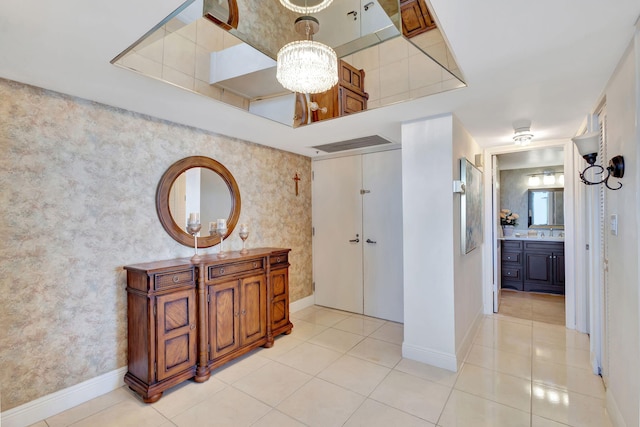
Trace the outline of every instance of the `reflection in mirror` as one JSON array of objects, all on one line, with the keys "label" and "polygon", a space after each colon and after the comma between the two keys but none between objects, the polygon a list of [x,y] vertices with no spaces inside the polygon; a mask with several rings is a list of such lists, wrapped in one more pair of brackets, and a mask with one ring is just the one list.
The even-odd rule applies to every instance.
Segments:
[{"label": "reflection in mirror", "polygon": [[196,212],[200,214],[200,221],[202,228],[198,236],[204,235],[210,232],[212,222],[215,230],[215,221],[220,218],[229,218],[231,214],[232,200],[227,185],[220,175],[211,170],[204,168],[195,167],[187,170],[178,176],[172,185],[169,195],[169,207],[173,220],[186,231],[186,226],[189,213]]},{"label": "reflection in mirror", "polygon": [[538,227],[549,227],[554,226],[564,227],[564,203],[563,194],[564,192],[562,188],[545,188],[543,189],[532,189],[528,190],[528,224],[530,228]]},{"label": "reflection in mirror", "polygon": [[[240,0],[190,0],[113,60],[112,63],[204,95],[260,116],[291,126],[300,126],[323,120],[421,97],[465,86],[462,75],[432,14],[427,8],[425,0],[336,0],[327,8],[313,15],[320,21],[320,31],[313,38],[334,48],[339,57],[351,67],[363,71],[355,93],[350,81],[339,81],[340,92],[336,87],[325,93],[324,105],[317,105],[305,94],[303,103],[280,85],[275,76],[277,51],[286,43],[300,39],[293,26],[297,14],[281,6],[280,1]],[[328,113],[314,114],[312,108],[328,109]],[[331,109],[330,102],[338,106]]]},{"label": "reflection in mirror", "polygon": [[186,230],[187,219],[191,213],[199,213],[202,226],[197,243],[199,248],[210,247],[220,243],[221,236],[216,233],[210,233],[210,224],[221,218],[227,219],[227,232],[225,238],[231,234],[240,216],[241,200],[238,186],[232,174],[220,163],[210,158],[202,156],[191,156],[178,161],[169,167],[160,180],[156,194],[156,208],[159,219],[163,227],[172,238],[183,245],[194,246],[194,238]]}]

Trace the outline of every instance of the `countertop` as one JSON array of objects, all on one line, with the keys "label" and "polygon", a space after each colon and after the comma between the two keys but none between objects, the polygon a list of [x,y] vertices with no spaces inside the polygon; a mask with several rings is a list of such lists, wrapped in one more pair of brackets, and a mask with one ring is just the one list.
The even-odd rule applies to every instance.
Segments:
[{"label": "countertop", "polygon": [[526,235],[515,236],[499,237],[498,240],[522,240],[539,241],[560,242],[564,242],[564,236],[562,237],[555,236],[551,237],[547,236],[541,237],[529,237],[525,234]]}]

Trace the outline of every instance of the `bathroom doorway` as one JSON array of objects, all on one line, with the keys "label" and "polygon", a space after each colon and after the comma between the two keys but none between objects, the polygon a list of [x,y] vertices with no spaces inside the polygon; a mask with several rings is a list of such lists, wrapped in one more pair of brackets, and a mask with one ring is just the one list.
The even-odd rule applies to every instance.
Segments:
[{"label": "bathroom doorway", "polygon": [[[491,236],[491,240],[485,243],[493,259],[493,268],[485,276],[488,286],[485,302],[485,313],[494,306],[499,314],[564,325],[572,329],[576,328],[575,318],[574,246],[573,239],[573,193],[574,189],[572,151],[566,152],[567,142],[551,142],[527,148],[511,146],[488,149],[485,155],[485,164],[492,166],[485,171],[487,198],[487,236]],[[517,215],[517,224],[508,239],[504,234],[499,215],[506,210]],[[536,204],[543,200],[549,203],[543,207],[529,207],[534,191]],[[500,304],[489,304],[489,298],[498,297]],[[498,170],[494,175],[494,163]],[[569,176],[565,185],[565,173]]]}]

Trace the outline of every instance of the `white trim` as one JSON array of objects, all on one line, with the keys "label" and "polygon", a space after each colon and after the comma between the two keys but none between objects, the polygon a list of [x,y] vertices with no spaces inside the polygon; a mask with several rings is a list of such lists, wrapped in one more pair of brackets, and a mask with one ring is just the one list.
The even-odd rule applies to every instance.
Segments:
[{"label": "white trim", "polygon": [[303,309],[314,305],[315,303],[315,298],[314,294],[311,295],[303,298],[290,303],[289,309],[291,313],[299,311]]},{"label": "white trim", "polygon": [[[575,224],[565,223],[565,296],[566,328],[575,329],[577,323],[582,325],[586,323],[586,319],[581,319],[576,323],[576,286],[584,286],[584,283],[575,283],[575,269],[585,267],[577,264],[581,261],[573,254],[567,257],[567,252],[576,250],[574,239],[575,229]],[[564,163],[564,170],[565,176],[573,176],[577,173],[573,161],[567,156],[567,152],[572,152],[571,140],[550,140],[540,142],[524,147],[520,147],[513,145],[506,145],[484,149],[485,165],[490,165],[492,155],[531,150],[548,147],[563,147],[565,152]],[[485,198],[484,202],[485,216],[484,224],[485,236],[492,236],[493,230],[492,220],[493,216],[491,197],[492,193],[491,186],[491,167],[485,167],[484,174],[484,192]],[[492,265],[485,262],[483,274],[483,296],[484,314],[493,314],[493,278]],[[485,238],[483,244],[483,250],[488,254],[492,252],[491,239]],[[571,209],[574,205],[572,199],[565,203],[565,209]],[[569,194],[565,192],[565,202],[567,201]],[[568,216],[575,221],[575,214]],[[580,315],[586,315],[582,311]]]},{"label": "white trim", "polygon": [[628,427],[617,405],[613,395],[610,389],[607,389],[605,396],[606,405],[606,409],[608,413],[613,426],[620,427]]},{"label": "white trim", "polygon": [[456,356],[453,354],[427,348],[415,346],[404,343],[402,345],[402,356],[406,358],[452,371],[453,372],[457,372],[457,363]]},{"label": "white trim", "polygon": [[471,326],[467,331],[456,353],[457,365],[457,371],[462,367],[461,366],[472,346],[476,333],[477,332],[483,317],[483,309],[484,308],[480,307]]},{"label": "white trim", "polygon": [[[124,385],[123,378],[129,368],[125,366],[94,378],[37,399],[6,411],[0,413],[0,425],[7,427],[20,427],[30,425],[112,391]],[[314,305],[314,294],[291,303],[290,304],[290,311],[295,312]]]},{"label": "white trim", "polygon": [[5,427],[18,427],[27,426],[33,424],[102,395],[114,390],[124,385],[123,379],[128,369],[126,366],[115,370],[59,391],[50,394],[1,413],[1,424]]}]

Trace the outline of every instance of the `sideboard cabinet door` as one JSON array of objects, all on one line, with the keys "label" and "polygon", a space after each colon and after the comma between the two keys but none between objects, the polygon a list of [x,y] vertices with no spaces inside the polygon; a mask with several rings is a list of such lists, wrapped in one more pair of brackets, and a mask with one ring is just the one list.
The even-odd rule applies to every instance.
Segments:
[{"label": "sideboard cabinet door", "polygon": [[157,346],[157,379],[161,381],[194,366],[197,359],[197,341],[195,297],[195,288],[159,296],[156,298]]},{"label": "sideboard cabinet door", "polygon": [[212,360],[238,349],[240,345],[240,337],[239,332],[240,320],[240,289],[238,279],[215,285],[209,287],[209,327],[210,359]]},{"label": "sideboard cabinet door", "polygon": [[240,311],[240,341],[242,346],[250,344],[266,336],[267,330],[266,319],[267,301],[266,281],[264,275],[260,275],[241,279],[241,297]]}]

